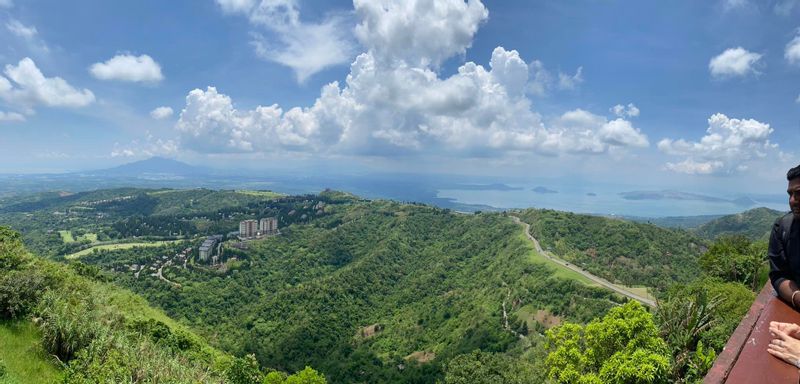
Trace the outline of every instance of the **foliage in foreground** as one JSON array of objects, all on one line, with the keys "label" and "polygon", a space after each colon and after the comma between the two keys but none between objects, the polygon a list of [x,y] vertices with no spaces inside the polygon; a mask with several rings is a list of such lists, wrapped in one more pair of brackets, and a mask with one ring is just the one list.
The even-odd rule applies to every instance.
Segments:
[{"label": "foliage in foreground", "polygon": [[[236,384],[240,382],[229,378],[240,359],[234,359],[210,347],[200,338],[148,306],[141,298],[98,281],[92,281],[75,273],[73,269],[30,256],[24,249],[19,234],[5,227],[0,227],[0,299],[0,317],[9,320],[32,318],[40,330],[42,347],[64,368],[63,383],[96,383],[119,382],[139,383],[170,382],[216,383],[229,382]],[[299,377],[304,379],[295,383],[325,383],[323,376],[314,376],[312,372],[301,372],[286,378]],[[3,364],[3,376],[9,374]]]},{"label": "foliage in foreground", "polygon": [[603,318],[594,320],[585,326],[571,323],[567,323],[547,331],[548,349],[547,363],[549,368],[548,377],[555,383],[571,384],[630,383],[668,383],[667,374],[671,365],[667,345],[661,337],[651,315],[639,302],[631,301],[624,305],[612,309]]}]

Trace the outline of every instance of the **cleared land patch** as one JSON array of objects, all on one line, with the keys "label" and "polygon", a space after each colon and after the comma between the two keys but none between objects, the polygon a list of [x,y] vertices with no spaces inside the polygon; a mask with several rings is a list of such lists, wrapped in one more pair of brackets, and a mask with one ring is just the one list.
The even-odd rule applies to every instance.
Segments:
[{"label": "cleared land patch", "polygon": [[156,247],[184,241],[185,240],[174,240],[170,241],[139,242],[135,243],[128,243],[108,244],[91,247],[75,253],[64,256],[67,259],[75,259],[88,254],[95,250],[111,250],[128,249],[138,247]]}]

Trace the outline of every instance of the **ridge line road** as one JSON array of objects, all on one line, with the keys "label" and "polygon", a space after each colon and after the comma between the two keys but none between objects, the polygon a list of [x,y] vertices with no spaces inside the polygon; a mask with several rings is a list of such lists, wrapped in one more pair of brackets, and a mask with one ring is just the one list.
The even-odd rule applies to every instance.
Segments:
[{"label": "ridge line road", "polygon": [[641,296],[623,289],[616,285],[602,278],[588,272],[575,265],[554,257],[550,252],[543,250],[538,241],[530,233],[530,224],[521,221],[518,216],[508,215],[518,224],[523,225],[526,234],[528,238],[534,245],[536,251],[543,255],[548,259],[562,266],[580,274],[598,284],[617,293],[642,303],[651,307],[656,307],[655,301]]}]

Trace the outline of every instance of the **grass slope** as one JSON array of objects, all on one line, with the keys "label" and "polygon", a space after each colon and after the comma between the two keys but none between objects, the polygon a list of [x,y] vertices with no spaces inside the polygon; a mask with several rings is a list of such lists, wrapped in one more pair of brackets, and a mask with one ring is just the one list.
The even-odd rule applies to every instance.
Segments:
[{"label": "grass slope", "polygon": [[0,360],[7,370],[6,377],[0,379],[0,383],[11,383],[28,384],[51,383],[59,380],[63,374],[54,359],[41,348],[41,333],[32,322],[25,320],[0,321]]}]

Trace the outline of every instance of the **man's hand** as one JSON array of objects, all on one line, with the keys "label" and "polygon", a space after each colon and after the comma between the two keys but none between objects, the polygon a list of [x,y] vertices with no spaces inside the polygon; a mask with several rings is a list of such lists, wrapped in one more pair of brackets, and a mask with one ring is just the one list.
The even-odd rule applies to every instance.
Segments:
[{"label": "man's hand", "polygon": [[770,332],[775,336],[775,330],[779,330],[796,339],[800,339],[800,325],[793,323],[788,323],[772,321],[769,328]]},{"label": "man's hand", "polygon": [[[796,367],[800,368],[800,340],[788,335],[787,333],[777,328],[771,326],[770,331],[776,338],[771,341],[767,350],[770,354]],[[787,324],[785,323],[777,323],[780,324]]]}]

